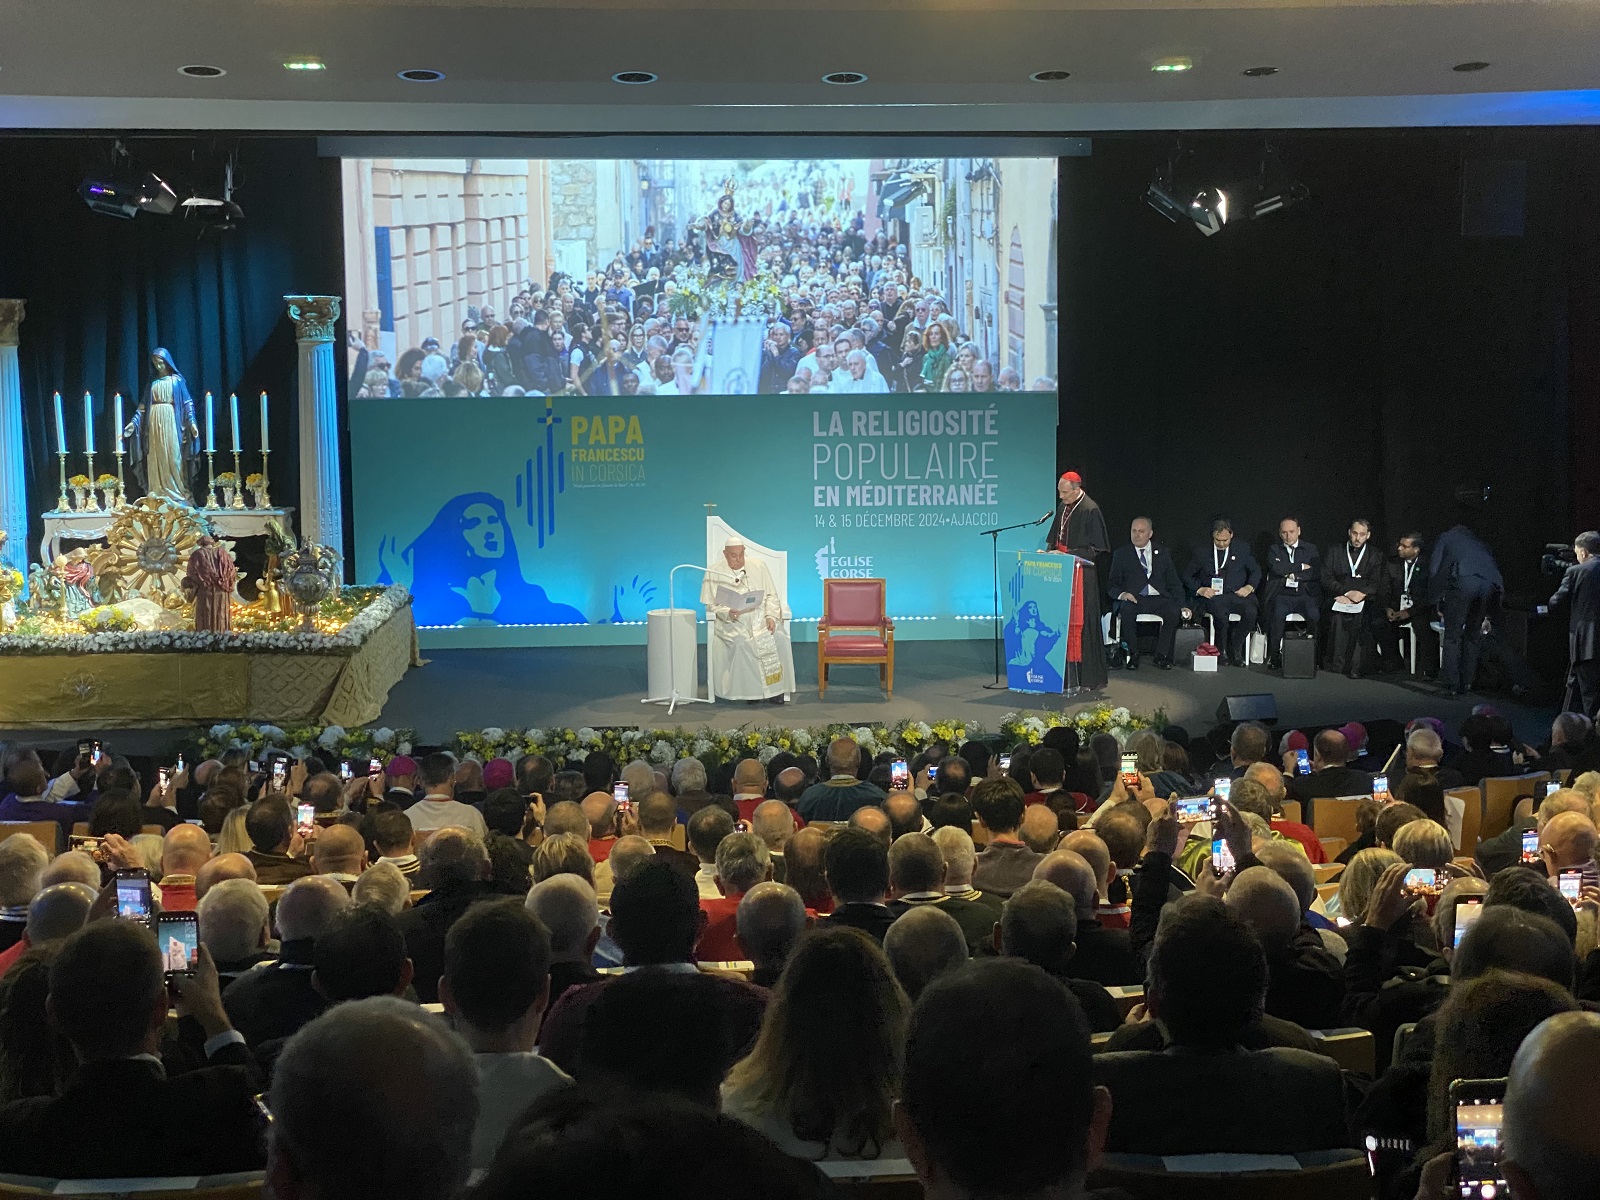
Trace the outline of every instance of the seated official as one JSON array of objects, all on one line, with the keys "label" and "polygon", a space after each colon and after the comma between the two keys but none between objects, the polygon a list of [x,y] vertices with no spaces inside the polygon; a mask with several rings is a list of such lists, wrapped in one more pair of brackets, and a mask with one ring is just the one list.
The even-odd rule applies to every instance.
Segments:
[{"label": "seated official", "polygon": [[[897,917],[921,907],[936,907],[951,917],[962,931],[971,955],[986,952],[992,940],[992,933],[1000,914],[1000,907],[995,898],[984,895],[972,898],[949,892],[945,885],[950,876],[946,853],[933,837],[914,832],[896,839],[888,852],[890,908]],[[953,847],[949,855],[959,855],[961,850]],[[970,879],[970,867],[964,878]]]},{"label": "seated official", "polygon": [[1050,881],[1073,897],[1077,919],[1072,966],[1073,976],[1093,981],[1107,987],[1143,984],[1144,968],[1133,952],[1128,931],[1121,928],[1107,928],[1098,920],[1099,886],[1094,867],[1083,855],[1072,849],[1059,849],[1045,857],[1035,869],[1034,879]]},{"label": "seated official", "polygon": [[964,931],[948,913],[933,905],[925,905],[907,911],[898,916],[885,936],[883,947],[897,980],[913,1002],[934,979],[972,958]]},{"label": "seated official", "polygon": [[550,945],[550,992],[547,1011],[571,988],[598,981],[602,977],[592,964],[594,950],[601,937],[598,900],[592,886],[576,875],[560,874],[534,885],[527,894],[525,905],[546,929]]},{"label": "seated official", "polygon": [[170,1003],[161,955],[149,930],[134,922],[107,920],[89,925],[66,940],[50,969],[49,1011],[55,1025],[71,1044],[79,1066],[58,1095],[32,1097],[0,1106],[0,1173],[58,1178],[110,1178],[205,1175],[261,1169],[264,1162],[261,1121],[252,1100],[261,1083],[250,1054],[224,1011],[210,954],[202,947],[194,975],[176,980],[179,1007],[203,1029],[208,1066],[169,1078],[158,1058]]},{"label": "seated official", "polygon": [[1382,563],[1379,555],[1370,544],[1371,527],[1367,520],[1358,517],[1351,524],[1346,545],[1328,555],[1323,562],[1323,589],[1330,607],[1329,616],[1333,632],[1331,651],[1333,669],[1340,670],[1349,678],[1372,673],[1374,666],[1373,624],[1382,601]]},{"label": "seated official", "polygon": [[490,858],[481,837],[463,828],[449,827],[437,831],[422,848],[419,884],[430,891],[419,903],[403,912],[398,920],[415,968],[415,988],[420,1002],[437,1002],[437,983],[443,969],[445,940],[450,927],[474,902],[507,893],[490,879]]},{"label": "seated official", "polygon": [[1120,632],[1120,651],[1128,670],[1138,669],[1140,657],[1137,616],[1154,615],[1162,619],[1156,643],[1155,665],[1160,669],[1171,669],[1177,628],[1187,613],[1183,606],[1184,590],[1170,553],[1153,543],[1153,526],[1148,517],[1134,519],[1130,528],[1130,544],[1114,549],[1107,584]]},{"label": "seated official", "polygon": [[1381,669],[1388,674],[1407,671],[1406,659],[1401,654],[1399,632],[1405,629],[1414,641],[1416,677],[1429,680],[1437,676],[1439,668],[1439,636],[1431,627],[1438,613],[1429,599],[1429,566],[1420,558],[1424,544],[1421,534],[1411,532],[1398,540],[1395,556],[1383,563],[1380,609],[1372,621]]},{"label": "seated official", "polygon": [[312,874],[312,865],[303,854],[304,846],[295,827],[293,814],[287,801],[280,795],[272,795],[256,801],[249,808],[245,825],[246,832],[253,846],[246,854],[256,872],[257,882],[266,885],[283,885]]},{"label": "seated official", "polygon": [[1264,865],[1240,872],[1228,886],[1225,899],[1229,912],[1248,924],[1261,944],[1268,963],[1269,982],[1263,1008],[1267,1013],[1309,1029],[1338,1027],[1346,988],[1340,962],[1324,945],[1320,934],[1304,921],[1300,901],[1290,884]]},{"label": "seated official", "polygon": [[1267,794],[1269,809],[1265,816],[1273,832],[1298,842],[1310,864],[1319,864],[1326,861],[1325,850],[1314,830],[1302,822],[1291,821],[1286,818],[1283,807],[1287,794],[1287,779],[1280,770],[1269,762],[1258,762],[1246,768],[1242,777],[1261,785]]},{"label": "seated official", "polygon": [[1309,542],[1302,541],[1299,523],[1293,518],[1286,518],[1279,524],[1279,540],[1270,547],[1267,556],[1264,602],[1266,609],[1268,667],[1281,670],[1281,645],[1289,615],[1296,614],[1304,618],[1307,630],[1315,637],[1322,610],[1321,582],[1322,564],[1317,548]]},{"label": "seated official", "polygon": [[[1259,600],[1257,594],[1261,581],[1261,571],[1247,543],[1236,543],[1231,521],[1220,517],[1212,523],[1211,543],[1207,551],[1201,553],[1189,575],[1195,610],[1209,613],[1213,622],[1213,638],[1231,666],[1246,666],[1246,648],[1249,635],[1257,626],[1259,618]],[[1235,613],[1240,618],[1236,623],[1229,620]]]},{"label": "seated official", "polygon": [[1313,742],[1312,774],[1291,778],[1287,785],[1288,797],[1301,803],[1304,819],[1310,823],[1314,815],[1314,803],[1317,798],[1371,795],[1373,777],[1368,773],[1348,766],[1349,750],[1345,736],[1336,729],[1319,732]]},{"label": "seated official", "polygon": [[798,892],[786,884],[767,881],[755,885],[741,899],[737,913],[737,940],[744,957],[752,963],[751,983],[770,989],[775,985],[800,937],[808,928],[811,916]]},{"label": "seated official", "polygon": [[[1351,1147],[1341,1072],[1332,1059],[1315,1053],[1278,1047],[1252,1051],[1241,1050],[1241,1040],[1262,1015],[1269,979],[1266,956],[1252,930],[1215,898],[1200,895],[1184,897],[1164,912],[1150,955],[1145,1000],[1146,1017],[1164,1024],[1171,1044],[1167,1051],[1108,1052],[1094,1059],[1095,1076],[1115,1097],[1106,1146],[1112,1152],[1158,1155],[1223,1153],[1290,1154]],[[1227,1103],[1195,1107],[1205,1096],[1227,1097]]]},{"label": "seated official", "polygon": [[859,778],[860,748],[852,738],[840,737],[830,743],[826,752],[826,763],[830,778],[811,786],[799,797],[796,807],[804,821],[845,821],[860,806],[881,804],[887,793]]},{"label": "seated official", "polygon": [[350,896],[341,883],[316,875],[293,883],[279,898],[275,915],[281,946],[278,960],[258,965],[240,974],[224,993],[224,1001],[232,1023],[253,1047],[289,1036],[326,1009],[329,1001],[312,983],[315,942],[341,912],[350,907]]}]

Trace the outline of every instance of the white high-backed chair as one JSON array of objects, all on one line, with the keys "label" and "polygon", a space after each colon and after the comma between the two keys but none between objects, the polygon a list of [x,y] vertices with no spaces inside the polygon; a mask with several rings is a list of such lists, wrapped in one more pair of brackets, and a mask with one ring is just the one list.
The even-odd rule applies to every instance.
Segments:
[{"label": "white high-backed chair", "polygon": [[[708,515],[706,522],[706,564],[722,562],[723,547],[729,537],[739,537],[745,542],[746,557],[759,559],[766,567],[773,580],[781,610],[780,620],[773,634],[783,671],[784,700],[791,700],[795,689],[795,673],[791,635],[792,612],[787,600],[788,551],[777,550],[759,543],[734,528],[718,516]],[[717,684],[724,669],[710,611],[706,612],[707,671],[707,696],[713,700],[717,699]]]}]

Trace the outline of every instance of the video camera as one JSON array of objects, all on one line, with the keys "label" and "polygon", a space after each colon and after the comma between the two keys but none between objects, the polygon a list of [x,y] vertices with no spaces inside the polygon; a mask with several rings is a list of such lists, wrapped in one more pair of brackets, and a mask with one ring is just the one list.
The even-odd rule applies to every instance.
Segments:
[{"label": "video camera", "polygon": [[1570,544],[1547,543],[1544,548],[1545,552],[1541,560],[1541,570],[1543,574],[1556,577],[1562,577],[1568,568],[1576,564],[1575,552]]}]

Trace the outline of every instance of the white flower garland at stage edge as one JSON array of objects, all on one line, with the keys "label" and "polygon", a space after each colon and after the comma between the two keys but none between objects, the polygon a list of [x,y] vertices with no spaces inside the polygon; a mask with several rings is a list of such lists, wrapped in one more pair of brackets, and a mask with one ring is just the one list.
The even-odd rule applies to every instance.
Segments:
[{"label": "white flower garland at stage edge", "polygon": [[[836,736],[853,736],[868,756],[898,750],[913,756],[937,741],[953,748],[970,739],[986,739],[1002,749],[1038,744],[1049,729],[1068,725],[1085,738],[1095,733],[1111,733],[1121,744],[1141,729],[1163,729],[1167,723],[1164,710],[1143,714],[1101,703],[1069,713],[1048,711],[1007,713],[992,734],[976,722],[906,720],[892,725],[854,726],[843,724],[807,727],[764,726],[732,730],[696,729],[491,727],[457,733],[448,745],[456,753],[482,761],[501,756],[513,760],[527,754],[539,754],[561,767],[600,749],[620,764],[638,758],[663,766],[689,756],[713,766],[753,755],[765,764],[780,752],[817,754]],[[245,748],[254,758],[267,749],[283,749],[298,757],[325,752],[343,758],[388,757],[412,752],[415,735],[412,730],[384,728],[346,730],[339,727],[283,729],[269,724],[215,725],[194,739],[202,755],[210,758],[229,748]]]}]

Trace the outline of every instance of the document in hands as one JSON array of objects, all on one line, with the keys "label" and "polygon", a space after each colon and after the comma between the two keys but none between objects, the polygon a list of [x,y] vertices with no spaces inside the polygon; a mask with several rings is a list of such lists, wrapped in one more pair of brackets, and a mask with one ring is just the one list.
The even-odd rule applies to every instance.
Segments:
[{"label": "document in hands", "polygon": [[764,592],[760,591],[741,592],[725,586],[719,586],[716,593],[715,604],[730,610],[731,615],[738,616],[761,607],[764,600]]},{"label": "document in hands", "polygon": [[1333,611],[1343,613],[1360,613],[1364,610],[1365,600],[1353,603],[1341,597],[1335,600],[1331,606]]}]

